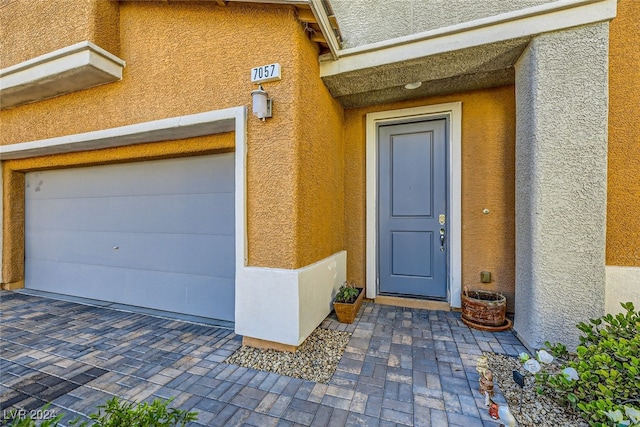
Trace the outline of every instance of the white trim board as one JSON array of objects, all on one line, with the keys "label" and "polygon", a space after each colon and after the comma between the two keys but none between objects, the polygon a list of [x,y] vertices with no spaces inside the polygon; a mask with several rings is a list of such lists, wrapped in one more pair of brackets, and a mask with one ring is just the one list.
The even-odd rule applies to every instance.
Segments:
[{"label": "white trim board", "polygon": [[334,61],[322,61],[320,71],[321,77],[325,77],[368,68],[425,57],[438,54],[530,36],[613,19],[616,15],[617,0],[560,0],[554,2],[475,20],[437,29],[338,51],[338,59]]},{"label": "white trim board", "polygon": [[457,102],[435,105],[370,113],[366,117],[366,294],[367,298],[376,298],[377,292],[377,189],[377,125],[387,122],[395,122],[403,119],[426,118],[443,115],[448,116],[450,129],[448,149],[449,173],[449,192],[448,196],[449,216],[449,302],[452,307],[461,307],[461,301],[462,250],[461,243],[461,144],[462,102]]},{"label": "white trim board", "polygon": [[108,59],[114,63],[124,67],[125,61],[112,54],[89,41],[83,41],[72,45],[64,47],[28,60],[0,70],[0,77],[7,77],[18,72],[25,71],[37,66],[49,64],[53,61],[62,58],[66,58],[70,55],[87,50],[95,51],[95,52]]},{"label": "white trim board", "polygon": [[606,275],[605,306],[605,312],[614,314],[624,311],[620,305],[621,302],[633,302],[636,310],[640,308],[640,267],[626,266],[612,266],[608,265],[605,267]]},{"label": "white trim board", "polygon": [[175,117],[89,132],[14,144],[0,146],[0,159],[7,160],[25,158],[45,155],[93,150],[131,145],[136,144],[180,139],[233,131],[237,128],[235,124],[240,117],[239,108],[244,111],[244,107],[231,108]]},{"label": "white trim board", "polygon": [[89,41],[83,41],[34,58],[0,70],[0,108],[7,108],[69,93],[120,80],[126,62]]}]

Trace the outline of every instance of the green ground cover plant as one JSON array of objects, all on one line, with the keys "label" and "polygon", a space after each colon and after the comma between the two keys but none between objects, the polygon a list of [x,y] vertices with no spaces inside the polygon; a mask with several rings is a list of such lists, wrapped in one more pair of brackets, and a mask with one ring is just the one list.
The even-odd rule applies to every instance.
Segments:
[{"label": "green ground cover plant", "polygon": [[564,403],[578,408],[592,427],[615,426],[640,426],[640,311],[636,311],[632,302],[620,304],[626,311],[615,315],[609,314],[602,317],[579,323],[577,327],[582,333],[579,344],[575,353],[569,353],[565,345],[546,343],[548,350],[562,363],[563,371],[554,375],[545,371],[535,374],[539,392],[552,395]]},{"label": "green ground cover plant", "polygon": [[[197,420],[197,413],[168,407],[174,398],[164,400],[156,399],[151,403],[145,402],[137,403],[120,400],[115,396],[103,405],[99,405],[97,413],[89,414],[90,422],[77,420],[70,421],[70,425],[82,427],[90,426],[97,427],[183,427],[189,422]],[[63,415],[61,414],[54,418],[38,423],[28,416],[11,421],[7,426],[14,427],[58,427]]]}]

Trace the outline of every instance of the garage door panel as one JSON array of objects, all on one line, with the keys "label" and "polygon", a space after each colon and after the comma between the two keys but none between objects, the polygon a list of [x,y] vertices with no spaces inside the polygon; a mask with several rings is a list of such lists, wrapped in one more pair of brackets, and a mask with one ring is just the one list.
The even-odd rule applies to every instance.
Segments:
[{"label": "garage door panel", "polygon": [[[234,192],[233,180],[234,172],[234,153],[226,153],[213,156],[191,157],[166,161],[152,161],[36,172],[27,174],[25,190],[29,199],[123,196],[135,196],[159,194],[194,194],[212,192]],[[82,179],[69,180],[69,173],[72,169],[74,174],[81,174]],[[165,162],[159,168],[159,162]],[[190,172],[185,175],[185,169]]]},{"label": "garage door panel", "polygon": [[[235,275],[234,253],[228,249],[234,247],[234,236],[227,236],[167,234],[121,233],[74,231],[37,230],[28,234],[26,258],[36,261],[42,260],[148,270],[218,276],[231,278]],[[28,268],[38,265],[33,263]],[[56,248],[66,248],[61,251]]]},{"label": "garage door panel", "polygon": [[26,174],[25,203],[25,284],[27,288],[233,321],[235,278],[235,231],[234,154],[230,154],[48,171]]},{"label": "garage door panel", "polygon": [[[80,296],[87,298],[200,316],[224,320],[233,321],[234,296],[234,279],[161,272],[145,271],[132,269],[85,265],[59,262],[41,261],[39,269],[27,273],[25,279],[38,285],[29,288],[45,291]],[[99,282],[94,280],[97,273],[103,279]],[[78,289],[82,289],[82,294],[78,295]]]},{"label": "garage door panel", "polygon": [[[125,197],[90,198],[46,199],[33,200],[29,201],[26,220],[35,229],[93,230],[122,232],[195,233],[199,234],[234,235],[234,193],[215,193],[214,194],[164,195]],[[63,223],[60,218],[66,219]]]}]

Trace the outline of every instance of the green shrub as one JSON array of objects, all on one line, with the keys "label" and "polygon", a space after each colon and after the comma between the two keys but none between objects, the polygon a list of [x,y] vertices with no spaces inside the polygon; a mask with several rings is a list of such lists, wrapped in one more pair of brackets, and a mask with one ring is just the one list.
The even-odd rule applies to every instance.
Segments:
[{"label": "green shrub", "polygon": [[29,416],[22,418],[17,418],[13,420],[9,426],[12,427],[59,427],[59,421],[64,417],[61,415],[59,415],[53,419],[45,420],[38,424]]},{"label": "green shrub", "polygon": [[[173,398],[163,401],[156,398],[151,404],[144,402],[137,404],[132,402],[120,401],[117,397],[113,397],[104,405],[100,405],[97,412],[89,415],[91,422],[76,420],[70,421],[69,425],[103,427],[119,427],[123,426],[132,427],[184,427],[188,422],[197,420],[197,413],[168,407]],[[13,421],[9,427],[34,427],[38,424],[42,427],[58,427],[62,414],[51,420],[43,421],[40,425],[28,416]]]},{"label": "green shrub", "polygon": [[[196,412],[189,412],[173,408],[167,408],[174,398],[164,401],[156,398],[151,404],[144,402],[137,404],[130,402],[119,401],[115,396],[104,405],[98,406],[98,414],[92,414],[88,417],[95,422],[90,425],[97,427],[117,427],[121,426],[138,427],[164,427],[185,426],[188,422],[197,420],[197,416]],[[104,414],[100,410],[104,408]],[[83,423],[82,427],[88,423]]]},{"label": "green shrub", "polygon": [[573,381],[562,373],[554,374],[543,372],[535,375],[541,392],[553,395],[564,402],[578,408],[591,426],[640,426],[640,311],[635,312],[632,302],[620,304],[627,311],[614,316],[610,314],[597,319],[592,319],[587,323],[582,322],[576,326],[584,334],[580,338],[580,344],[573,355],[569,354],[564,346],[545,343],[551,353],[564,360],[563,367],[571,367],[577,371],[578,379]]}]

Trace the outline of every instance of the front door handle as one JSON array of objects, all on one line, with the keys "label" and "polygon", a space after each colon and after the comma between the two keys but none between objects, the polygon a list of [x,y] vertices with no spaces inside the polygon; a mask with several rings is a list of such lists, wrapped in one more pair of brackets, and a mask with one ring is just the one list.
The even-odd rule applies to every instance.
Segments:
[{"label": "front door handle", "polygon": [[446,251],[445,250],[444,246],[445,242],[445,230],[446,229],[442,228],[440,230],[440,241],[441,245],[440,250],[442,252]]}]

